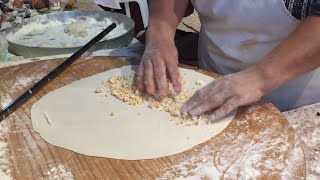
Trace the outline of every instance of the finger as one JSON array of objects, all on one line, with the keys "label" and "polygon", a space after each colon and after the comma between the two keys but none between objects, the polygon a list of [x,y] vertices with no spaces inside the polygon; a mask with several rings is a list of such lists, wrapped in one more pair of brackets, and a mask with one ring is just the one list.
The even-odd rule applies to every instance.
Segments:
[{"label": "finger", "polygon": [[230,113],[236,109],[240,106],[240,102],[238,98],[231,98],[219,108],[212,113],[209,117],[209,119],[211,122],[215,121],[220,120],[225,117]]},{"label": "finger", "polygon": [[143,74],[144,70],[143,63],[141,63],[137,72],[135,76],[135,84],[138,89],[140,93],[144,93],[145,87],[144,89]]},{"label": "finger", "polygon": [[176,62],[170,61],[170,63],[166,64],[167,69],[170,81],[172,82],[173,88],[176,93],[180,93],[182,89],[182,86],[180,80],[180,74],[178,68],[178,66]]},{"label": "finger", "polygon": [[145,61],[144,64],[144,75],[143,79],[144,87],[146,92],[151,95],[155,95],[155,84],[154,79],[153,66],[151,62],[149,61]]},{"label": "finger", "polygon": [[207,100],[206,100],[202,103],[197,106],[196,106],[187,113],[194,117],[195,117],[203,114],[209,111],[221,106],[226,100],[227,102],[227,97],[224,97],[219,94],[221,93],[218,93],[211,97]]},{"label": "finger", "polygon": [[216,82],[214,80],[213,82],[199,90],[186,102],[185,102],[181,108],[181,111],[184,115],[184,113],[188,113],[192,109],[201,104],[208,98],[206,97],[210,97],[210,96],[215,94],[218,93],[218,89],[215,85]]},{"label": "finger", "polygon": [[203,101],[205,101],[205,94],[208,94],[209,92],[203,88],[199,90],[186,102],[185,102],[181,108],[181,111],[184,115],[184,113],[188,113],[190,110],[199,105],[202,104]]},{"label": "finger", "polygon": [[154,61],[154,75],[155,79],[154,79],[156,83],[156,91],[157,91],[160,98],[161,99],[167,96],[168,90],[168,84],[166,72],[166,69],[164,61],[160,58],[159,58]]}]

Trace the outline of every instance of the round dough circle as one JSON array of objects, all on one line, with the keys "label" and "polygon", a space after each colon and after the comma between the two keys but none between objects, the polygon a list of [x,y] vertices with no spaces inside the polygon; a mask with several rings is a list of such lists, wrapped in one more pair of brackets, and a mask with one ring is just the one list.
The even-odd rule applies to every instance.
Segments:
[{"label": "round dough circle", "polygon": [[[170,121],[170,113],[149,109],[146,104],[137,106],[131,106],[111,96],[106,97],[105,93],[99,94],[95,93],[96,87],[102,87],[101,82],[106,80],[113,76],[126,75],[133,73],[137,66],[128,66],[111,70],[77,81],[51,92],[43,97],[33,105],[31,111],[33,129],[38,132],[43,139],[54,145],[87,155],[120,159],[132,160],[156,158],[176,154],[185,151],[193,147],[210,139],[224,129],[234,117],[235,112],[223,120],[207,125],[188,126],[178,125],[174,121]],[[194,92],[212,81],[213,78],[194,71],[184,69],[180,69],[181,74],[185,76],[188,82],[185,86],[187,90]],[[201,86],[195,83],[200,78],[205,83]],[[115,116],[111,115],[113,111],[117,114]],[[106,92],[107,88],[103,91]]]}]

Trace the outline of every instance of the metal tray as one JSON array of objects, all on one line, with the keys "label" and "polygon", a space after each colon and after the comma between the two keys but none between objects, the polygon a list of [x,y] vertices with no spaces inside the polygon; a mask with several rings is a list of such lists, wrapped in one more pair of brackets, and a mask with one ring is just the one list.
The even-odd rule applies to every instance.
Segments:
[{"label": "metal tray", "polygon": [[[101,21],[105,18],[109,18],[117,24],[124,23],[124,27],[127,31],[126,33],[120,36],[110,39],[103,41],[101,41],[91,48],[89,51],[90,52],[103,49],[111,49],[118,48],[126,46],[131,43],[134,35],[134,28],[135,24],[132,19],[124,15],[118,13],[102,11],[69,11],[67,12],[63,12],[55,13],[44,15],[36,16],[25,20],[20,24],[16,26],[7,29],[4,31],[8,34],[9,33],[16,32],[20,29],[25,25],[31,22],[37,22],[41,21],[45,19],[49,21],[52,20],[57,20],[63,23],[68,22],[69,19],[75,19],[80,20],[89,17],[94,17],[97,21]],[[9,52],[16,55],[27,57],[35,57],[55,55],[64,54],[71,54],[78,50],[81,47],[72,47],[68,48],[64,47],[59,48],[53,47],[52,48],[36,47],[27,46],[15,43],[8,40],[9,46]]]}]

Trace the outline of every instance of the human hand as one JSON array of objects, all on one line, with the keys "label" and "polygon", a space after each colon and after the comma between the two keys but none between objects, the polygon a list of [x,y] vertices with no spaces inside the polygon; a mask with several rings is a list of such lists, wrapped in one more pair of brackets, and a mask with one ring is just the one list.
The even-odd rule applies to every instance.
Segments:
[{"label": "human hand", "polygon": [[181,111],[183,113],[187,113],[193,117],[199,116],[205,113],[209,113],[209,120],[212,122],[223,118],[234,110],[241,106],[248,105],[252,103],[256,102],[262,98],[267,91],[264,84],[263,79],[259,72],[255,69],[251,70],[252,69],[226,76],[212,82],[203,88],[199,90],[182,106]]},{"label": "human hand", "polygon": [[167,96],[168,92],[168,81],[172,82],[174,91],[178,94],[181,90],[181,86],[180,77],[178,69],[178,54],[174,42],[168,42],[164,41],[160,43],[149,43],[146,48],[143,56],[137,74],[136,72],[135,83],[140,93],[146,93],[154,97],[162,99]]}]

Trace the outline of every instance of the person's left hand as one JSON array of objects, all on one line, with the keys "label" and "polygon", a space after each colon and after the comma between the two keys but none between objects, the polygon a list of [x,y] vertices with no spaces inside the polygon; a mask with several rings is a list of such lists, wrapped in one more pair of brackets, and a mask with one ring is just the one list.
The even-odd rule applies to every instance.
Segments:
[{"label": "person's left hand", "polygon": [[259,101],[266,92],[266,86],[264,78],[260,75],[259,71],[254,69],[252,70],[247,70],[237,73],[226,76],[212,82],[203,88],[199,90],[182,106],[181,111],[183,113],[187,113],[193,117],[199,116],[205,113],[209,113],[209,118],[210,122],[221,119],[240,106],[248,105],[255,102]]}]

